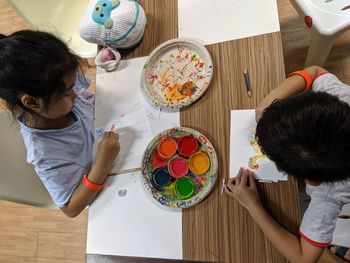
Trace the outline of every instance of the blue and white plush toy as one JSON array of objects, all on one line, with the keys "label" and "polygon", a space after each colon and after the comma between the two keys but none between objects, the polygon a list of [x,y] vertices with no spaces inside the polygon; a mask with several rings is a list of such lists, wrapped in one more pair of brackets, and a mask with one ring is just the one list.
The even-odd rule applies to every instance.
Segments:
[{"label": "blue and white plush toy", "polygon": [[142,38],[147,21],[145,13],[142,7],[135,0],[91,0],[80,26],[79,30],[80,36],[88,42],[102,45],[106,45],[113,48],[129,48],[137,45]]},{"label": "blue and white plush toy", "polygon": [[96,4],[93,11],[92,15],[92,19],[97,23],[105,26],[106,28],[111,29],[113,25],[113,21],[111,18],[111,11],[117,7],[120,3],[120,1],[118,0],[110,0],[112,1],[104,0],[99,0]]}]

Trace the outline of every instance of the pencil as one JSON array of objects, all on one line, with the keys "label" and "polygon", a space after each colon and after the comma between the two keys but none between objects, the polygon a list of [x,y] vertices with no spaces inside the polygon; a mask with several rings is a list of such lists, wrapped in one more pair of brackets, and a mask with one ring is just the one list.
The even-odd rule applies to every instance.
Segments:
[{"label": "pencil", "polygon": [[119,174],[131,172],[137,171],[141,171],[141,168],[139,167],[135,168],[127,169],[123,170],[115,171],[109,173],[108,176],[118,175]]},{"label": "pencil", "polygon": [[251,96],[251,88],[249,76],[248,71],[247,69],[244,69],[243,72],[244,79],[247,93],[250,98]]}]

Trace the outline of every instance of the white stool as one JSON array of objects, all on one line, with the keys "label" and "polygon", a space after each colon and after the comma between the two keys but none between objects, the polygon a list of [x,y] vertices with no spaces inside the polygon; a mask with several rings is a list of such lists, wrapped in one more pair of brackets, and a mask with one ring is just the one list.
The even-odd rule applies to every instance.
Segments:
[{"label": "white stool", "polygon": [[336,38],[350,28],[350,0],[289,0],[301,16],[304,16],[304,21],[311,31],[311,38],[305,66],[317,65],[322,66],[325,62]]}]

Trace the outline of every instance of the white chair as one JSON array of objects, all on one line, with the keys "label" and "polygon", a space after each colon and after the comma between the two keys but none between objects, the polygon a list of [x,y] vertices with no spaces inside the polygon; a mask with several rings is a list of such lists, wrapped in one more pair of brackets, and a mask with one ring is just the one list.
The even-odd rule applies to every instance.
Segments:
[{"label": "white chair", "polygon": [[299,14],[304,17],[304,21],[311,31],[311,38],[305,66],[317,65],[322,66],[325,62],[336,38],[350,28],[350,0],[290,0],[290,1]]},{"label": "white chair", "polygon": [[345,204],[347,205],[344,205],[340,215],[337,220],[336,227],[333,236],[332,244],[334,245],[346,247],[350,248],[350,204]]},{"label": "white chair", "polygon": [[36,174],[33,167],[26,162],[26,149],[17,123],[13,121],[11,115],[6,111],[0,111],[0,199],[19,203],[48,208],[57,208],[53,202],[49,194],[39,178]]},{"label": "white chair", "polygon": [[83,58],[91,58],[96,56],[97,52],[97,45],[89,43],[82,39],[79,35],[79,26],[90,0],[57,0],[53,1],[43,0],[7,0],[8,3],[29,23],[35,28],[44,31],[52,32],[52,33],[57,34],[66,42],[73,52]]}]

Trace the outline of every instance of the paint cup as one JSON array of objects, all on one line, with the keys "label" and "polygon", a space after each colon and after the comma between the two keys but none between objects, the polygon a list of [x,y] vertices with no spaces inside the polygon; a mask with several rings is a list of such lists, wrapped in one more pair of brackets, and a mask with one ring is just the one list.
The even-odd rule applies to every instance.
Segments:
[{"label": "paint cup", "polygon": [[210,160],[208,156],[203,152],[199,151],[191,155],[188,162],[188,166],[191,172],[197,175],[201,175],[205,173],[209,170],[210,164]]},{"label": "paint cup", "polygon": [[161,140],[158,145],[158,153],[160,157],[164,159],[168,159],[170,158],[176,153],[177,149],[177,145],[176,141],[172,138],[168,137]]},{"label": "paint cup", "polygon": [[178,141],[178,150],[181,155],[187,157],[189,157],[197,151],[198,147],[198,141],[192,136],[182,136]]},{"label": "paint cup", "polygon": [[187,161],[185,158],[181,157],[175,157],[169,161],[168,168],[170,175],[175,178],[179,178],[185,176],[188,172],[188,168]]},{"label": "paint cup", "polygon": [[165,168],[159,168],[155,170],[152,175],[152,179],[151,182],[154,187],[159,190],[163,190],[163,188],[167,186],[170,183],[171,177],[167,169]]},{"label": "paint cup", "polygon": [[192,196],[194,192],[195,186],[195,185],[192,179],[186,176],[184,177],[182,177],[176,180],[175,187],[175,192],[179,198],[184,199],[186,199]]}]

